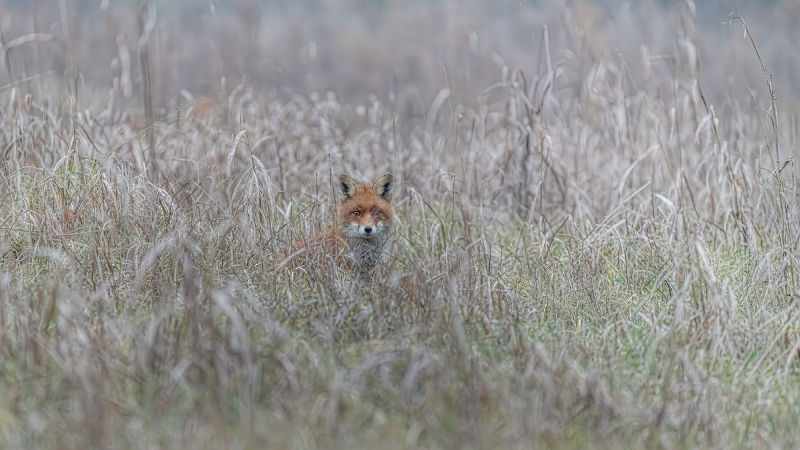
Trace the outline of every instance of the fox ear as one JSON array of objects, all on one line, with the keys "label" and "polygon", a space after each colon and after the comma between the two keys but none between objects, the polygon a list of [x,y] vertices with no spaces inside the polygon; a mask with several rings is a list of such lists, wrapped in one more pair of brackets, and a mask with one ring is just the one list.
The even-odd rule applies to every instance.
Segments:
[{"label": "fox ear", "polygon": [[341,193],[344,197],[351,198],[357,190],[358,184],[357,182],[347,175],[341,174],[339,177],[339,188]]},{"label": "fox ear", "polygon": [[385,174],[378,179],[373,186],[373,187],[381,197],[388,199],[392,198],[391,197],[392,182],[393,178],[391,174]]}]

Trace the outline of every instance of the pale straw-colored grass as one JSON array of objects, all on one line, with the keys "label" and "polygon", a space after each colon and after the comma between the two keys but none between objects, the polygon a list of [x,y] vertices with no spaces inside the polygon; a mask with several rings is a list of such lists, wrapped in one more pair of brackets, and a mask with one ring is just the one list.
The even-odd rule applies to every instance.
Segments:
[{"label": "pale straw-colored grass", "polygon": [[[399,448],[794,447],[798,446],[800,221],[794,161],[799,143],[791,72],[800,62],[786,44],[796,32],[790,1],[744,14],[754,41],[742,38],[743,24],[702,5],[666,9],[643,2],[619,8],[584,2],[554,5],[390,1],[364,6],[282,6],[177,2],[148,9],[108,1],[26,10],[5,5],[0,123],[0,446],[12,448]],[[373,283],[364,284],[327,262],[292,270],[280,263],[291,243],[328,229],[336,204],[332,182],[340,171],[368,180],[388,171],[395,175],[396,228],[392,258]],[[764,87],[774,73],[775,93]]]}]

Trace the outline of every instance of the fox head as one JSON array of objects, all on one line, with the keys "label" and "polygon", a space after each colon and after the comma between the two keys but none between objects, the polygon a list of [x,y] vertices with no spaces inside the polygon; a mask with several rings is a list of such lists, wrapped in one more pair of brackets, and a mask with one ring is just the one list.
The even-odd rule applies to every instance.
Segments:
[{"label": "fox head", "polygon": [[392,174],[387,174],[382,176],[372,185],[358,183],[347,175],[341,174],[339,178],[339,189],[342,197],[338,213],[338,228],[347,238],[378,239],[385,239],[389,234],[394,216],[394,210],[391,203],[392,181]]}]

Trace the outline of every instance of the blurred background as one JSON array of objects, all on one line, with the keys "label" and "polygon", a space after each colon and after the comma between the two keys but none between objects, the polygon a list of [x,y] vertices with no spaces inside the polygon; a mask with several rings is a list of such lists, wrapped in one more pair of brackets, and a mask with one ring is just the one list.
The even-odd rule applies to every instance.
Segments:
[{"label": "blurred background", "polygon": [[[778,94],[785,103],[800,94],[800,62],[793,44],[800,41],[800,2],[792,0],[630,1],[432,0],[262,0],[182,0],[143,2],[120,0],[62,0],[40,1],[7,0],[0,2],[0,35],[4,49],[0,66],[0,83],[3,95],[14,89],[42,97],[68,83],[79,108],[105,104],[112,89],[117,103],[140,109],[146,71],[154,103],[161,113],[200,96],[223,95],[241,84],[265,96],[284,98],[311,92],[335,92],[340,102],[353,103],[392,97],[400,103],[399,113],[422,114],[438,91],[446,86],[459,102],[470,104],[482,90],[518,69],[529,75],[542,71],[544,65],[564,66],[557,89],[580,89],[593,61],[623,62],[627,73],[621,75],[625,91],[635,92],[656,78],[668,81],[687,69],[676,63],[676,52],[692,52],[702,81],[713,104],[722,102],[730,93],[740,93],[742,102],[764,87],[760,67],[739,23],[730,23],[730,13],[741,14],[755,37],[761,56],[775,76]],[[673,76],[652,77],[653,72],[665,72]]]}]

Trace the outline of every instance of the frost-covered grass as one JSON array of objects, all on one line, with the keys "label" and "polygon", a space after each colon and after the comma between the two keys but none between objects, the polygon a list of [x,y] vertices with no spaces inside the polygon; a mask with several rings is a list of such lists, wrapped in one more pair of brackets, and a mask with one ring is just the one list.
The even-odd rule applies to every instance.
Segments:
[{"label": "frost-covered grass", "polygon": [[[306,68],[310,77],[296,83],[262,74],[284,30],[275,17],[300,20],[291,6],[198,15],[211,32],[194,42],[191,22],[181,23],[176,5],[138,11],[142,28],[136,32],[136,8],[117,5],[83,18],[65,1],[61,12],[12,10],[13,23],[3,22],[6,60],[0,128],[0,447],[103,448],[448,448],[797,447],[800,442],[800,279],[800,213],[793,159],[798,152],[797,109],[791,94],[772,96],[756,55],[736,20],[723,38],[717,28],[704,29],[687,6],[668,11],[644,4],[632,6],[626,17],[580,1],[561,13],[549,5],[506,6],[485,17],[480,2],[413,3],[405,8],[391,2],[347,11],[321,7],[311,25],[303,21],[281,55],[288,71]],[[291,243],[329,228],[336,203],[331,181],[342,171],[365,180],[393,172],[397,217],[392,258],[373,283],[361,284],[345,271],[324,265],[292,269],[279,263]],[[781,20],[771,29],[751,29],[765,64],[780,45]],[[118,47],[101,67],[88,67],[88,43],[105,39]],[[348,53],[348,41],[370,32],[359,20],[381,20],[390,30]],[[426,39],[457,56],[437,66],[415,42]],[[394,43],[414,70],[397,71],[381,45]],[[493,27],[505,19],[512,30],[535,29],[529,43],[520,43]],[[295,58],[335,58],[340,55],[350,65],[325,71],[324,61],[291,65]],[[234,45],[255,15],[260,24],[249,48]],[[398,85],[376,93],[374,79],[394,71]],[[223,64],[226,78],[204,93],[196,78],[219,76]],[[438,31],[428,23],[439,13],[454,18]],[[193,58],[203,44],[215,49],[202,64]],[[175,73],[195,70],[182,93]],[[318,25],[316,50],[303,40]],[[343,95],[312,90],[339,85]],[[251,57],[254,66],[224,65]],[[634,17],[659,16],[649,27]],[[780,14],[754,11],[758,21]],[[352,81],[364,73],[364,93]],[[773,7],[790,14],[790,3]]]}]

